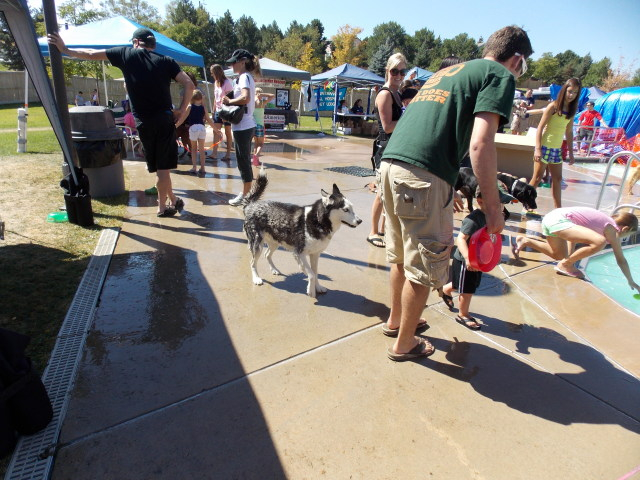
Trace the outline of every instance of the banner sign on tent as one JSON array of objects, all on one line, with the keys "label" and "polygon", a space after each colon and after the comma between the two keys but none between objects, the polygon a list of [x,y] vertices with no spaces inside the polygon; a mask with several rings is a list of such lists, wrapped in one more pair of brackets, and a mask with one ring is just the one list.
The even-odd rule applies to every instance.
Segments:
[{"label": "banner sign on tent", "polygon": [[282,88],[286,86],[286,81],[281,79],[267,78],[259,78],[255,83],[257,87],[261,87]]},{"label": "banner sign on tent", "polygon": [[[316,89],[316,95],[314,95],[314,98],[319,98],[318,106],[318,110],[323,111],[333,111],[335,103],[335,90],[330,90]],[[339,100],[346,98],[347,87],[339,88]]]}]

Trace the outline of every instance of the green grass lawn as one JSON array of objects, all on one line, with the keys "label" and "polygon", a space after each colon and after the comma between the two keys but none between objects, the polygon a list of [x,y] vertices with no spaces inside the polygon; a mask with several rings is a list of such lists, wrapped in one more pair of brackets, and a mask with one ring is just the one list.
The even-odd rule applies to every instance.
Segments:
[{"label": "green grass lawn", "polygon": [[[0,105],[0,129],[17,129],[17,109],[23,106],[22,104],[8,104],[6,105]],[[29,106],[28,111],[28,119],[27,123],[28,127],[49,127],[50,123],[44,109],[41,104],[34,104]]]}]

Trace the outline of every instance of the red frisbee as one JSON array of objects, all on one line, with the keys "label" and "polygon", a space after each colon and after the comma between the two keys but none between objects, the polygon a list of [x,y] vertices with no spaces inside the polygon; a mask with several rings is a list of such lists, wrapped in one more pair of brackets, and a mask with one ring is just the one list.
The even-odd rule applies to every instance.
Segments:
[{"label": "red frisbee", "polygon": [[469,262],[472,267],[483,272],[489,272],[500,263],[502,242],[500,234],[487,234],[486,226],[473,233],[469,241]]}]

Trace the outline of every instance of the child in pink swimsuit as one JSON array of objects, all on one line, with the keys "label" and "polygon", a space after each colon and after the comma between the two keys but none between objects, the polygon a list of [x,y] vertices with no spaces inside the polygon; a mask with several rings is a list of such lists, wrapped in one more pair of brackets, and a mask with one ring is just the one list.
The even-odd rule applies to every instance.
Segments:
[{"label": "child in pink swimsuit", "polygon": [[[523,248],[528,247],[558,260],[555,270],[558,274],[584,279],[582,272],[574,264],[578,261],[602,250],[608,242],[611,246],[618,265],[625,276],[630,287],[640,292],[640,286],[634,282],[627,262],[623,255],[620,240],[625,237],[636,232],[638,228],[638,218],[630,212],[618,212],[611,217],[593,208],[587,207],[567,207],[553,210],[542,218],[542,230],[547,240],[542,240],[521,235],[516,237],[516,244],[512,250],[514,257],[518,260],[520,252]],[[578,243],[584,245],[572,252],[570,251]],[[568,243],[572,245],[570,250]]]}]

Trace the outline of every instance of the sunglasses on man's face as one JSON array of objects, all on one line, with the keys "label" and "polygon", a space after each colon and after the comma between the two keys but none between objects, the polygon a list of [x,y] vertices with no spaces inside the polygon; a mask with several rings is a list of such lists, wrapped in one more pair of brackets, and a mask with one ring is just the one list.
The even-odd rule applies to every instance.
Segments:
[{"label": "sunglasses on man's face", "polygon": [[403,76],[406,75],[407,71],[407,69],[399,69],[393,68],[389,70],[390,75],[392,76],[403,75]]}]

